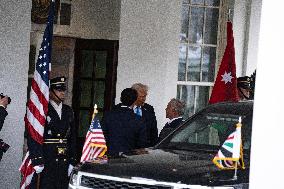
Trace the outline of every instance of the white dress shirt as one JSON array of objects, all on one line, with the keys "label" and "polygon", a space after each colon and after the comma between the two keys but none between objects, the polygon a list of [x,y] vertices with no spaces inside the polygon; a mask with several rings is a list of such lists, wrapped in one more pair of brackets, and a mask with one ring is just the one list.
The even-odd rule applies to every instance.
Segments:
[{"label": "white dress shirt", "polygon": [[62,101],[58,106],[57,103],[55,101],[51,100],[50,99],[50,104],[53,106],[57,113],[60,119],[61,119],[62,111]]}]

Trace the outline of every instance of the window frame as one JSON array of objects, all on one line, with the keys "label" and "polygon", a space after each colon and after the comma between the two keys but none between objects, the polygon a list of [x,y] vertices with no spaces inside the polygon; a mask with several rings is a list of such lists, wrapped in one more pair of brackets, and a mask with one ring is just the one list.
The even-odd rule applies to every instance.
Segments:
[{"label": "window frame", "polygon": [[[202,71],[200,71],[200,81],[187,81],[188,75],[188,66],[187,55],[186,58],[185,77],[184,81],[177,80],[177,98],[182,100],[183,88],[182,86],[191,86],[195,87],[194,96],[193,103],[194,101],[193,108],[193,112],[189,112],[189,115],[184,115],[185,118],[189,117],[201,109],[197,109],[197,102],[198,94],[199,90],[197,90],[197,87],[209,87],[209,92],[208,96],[210,97],[218,71],[223,55],[226,45],[226,24],[228,17],[228,12],[229,8],[232,9],[232,7],[229,7],[231,3],[225,0],[220,0],[220,3],[218,7],[219,11],[218,24],[217,37],[217,41],[216,45],[212,44],[207,44],[201,43],[198,47],[204,48],[202,47],[216,47],[215,68],[214,66],[215,71],[214,76],[214,81],[212,82],[202,81]],[[179,46],[184,45],[184,44],[188,47],[197,47],[194,43],[190,43],[188,39],[187,41],[179,41]],[[197,7],[216,8],[216,6],[202,5],[191,5],[188,3],[182,3],[182,5],[181,10],[183,7],[183,5],[187,5],[193,7]],[[200,64],[201,67],[203,63],[203,51],[201,51]],[[203,26],[203,34],[205,31],[205,27],[206,23],[204,21]],[[204,11],[204,16],[203,20],[206,20],[206,11]],[[190,22],[188,22],[189,28],[190,26]],[[186,52],[188,55],[188,50],[187,48]],[[178,66],[179,64],[181,62],[178,62]],[[232,14],[232,11],[229,13]],[[179,90],[179,86],[181,86],[180,88]],[[188,105],[186,101],[185,103]]]}]

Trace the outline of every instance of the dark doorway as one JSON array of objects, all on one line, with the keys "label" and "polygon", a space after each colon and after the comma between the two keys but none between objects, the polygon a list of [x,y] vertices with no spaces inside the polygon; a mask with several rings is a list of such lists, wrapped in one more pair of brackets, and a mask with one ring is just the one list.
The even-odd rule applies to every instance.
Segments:
[{"label": "dark doorway", "polygon": [[76,125],[77,125],[78,155],[78,159],[81,155],[81,152],[87,131],[91,121],[91,116],[93,112],[94,105],[97,104],[99,113],[96,115],[100,118],[102,117],[104,112],[110,110],[115,101],[116,80],[117,70],[118,41],[108,40],[99,40],[77,39],[75,46],[75,62],[74,69],[73,92],[72,104],[74,112]]}]

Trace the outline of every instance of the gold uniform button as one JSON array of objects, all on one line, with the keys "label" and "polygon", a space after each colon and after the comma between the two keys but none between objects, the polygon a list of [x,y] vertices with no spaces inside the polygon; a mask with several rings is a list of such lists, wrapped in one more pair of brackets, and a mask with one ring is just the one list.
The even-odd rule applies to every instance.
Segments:
[{"label": "gold uniform button", "polygon": [[61,134],[57,134],[58,138],[60,135]]},{"label": "gold uniform button", "polygon": [[58,161],[58,159],[55,160]]}]

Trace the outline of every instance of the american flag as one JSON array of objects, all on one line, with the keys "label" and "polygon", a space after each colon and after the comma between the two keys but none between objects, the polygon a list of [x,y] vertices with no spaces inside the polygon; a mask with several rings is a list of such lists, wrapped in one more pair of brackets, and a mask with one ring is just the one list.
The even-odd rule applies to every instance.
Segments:
[{"label": "american flag", "polygon": [[[54,6],[54,0],[51,1],[49,14],[46,28],[44,32],[43,39],[39,52],[38,58],[36,64],[34,75],[31,85],[30,98],[28,101],[26,114],[24,120],[26,129],[31,138],[35,141],[40,145],[42,145],[44,140],[43,137],[45,123],[48,110],[49,94],[49,74],[51,66],[51,52],[52,44],[53,28]],[[33,176],[35,172],[31,163],[29,156],[29,150],[25,157],[19,170],[23,176],[21,184],[21,189],[25,189],[29,187]]]},{"label": "american flag", "polygon": [[[88,161],[96,159],[98,157],[103,157],[107,149],[105,138],[100,124],[98,119],[95,116],[95,114],[94,112],[92,121],[88,131],[86,135],[86,137],[82,152],[82,154],[80,162]],[[95,112],[97,110],[93,111]]]}]

